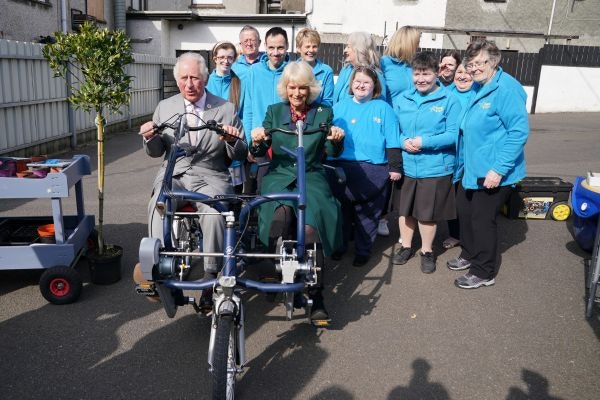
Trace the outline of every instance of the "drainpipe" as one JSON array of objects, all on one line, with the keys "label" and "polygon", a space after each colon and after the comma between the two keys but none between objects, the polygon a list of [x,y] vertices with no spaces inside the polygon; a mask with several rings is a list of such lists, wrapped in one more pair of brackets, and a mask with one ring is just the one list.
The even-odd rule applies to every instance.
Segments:
[{"label": "drainpipe", "polygon": [[[551,13],[548,30],[547,35],[548,36],[550,35],[553,21],[555,11],[556,1],[557,0],[553,0],[552,8]],[[547,36],[545,44],[549,44],[549,37],[548,38]]]},{"label": "drainpipe", "polygon": [[61,0],[61,29],[64,34],[68,33],[67,16],[67,0]]},{"label": "drainpipe", "polygon": [[126,30],[126,13],[125,0],[114,0],[114,25],[116,30],[120,29],[124,31]]}]

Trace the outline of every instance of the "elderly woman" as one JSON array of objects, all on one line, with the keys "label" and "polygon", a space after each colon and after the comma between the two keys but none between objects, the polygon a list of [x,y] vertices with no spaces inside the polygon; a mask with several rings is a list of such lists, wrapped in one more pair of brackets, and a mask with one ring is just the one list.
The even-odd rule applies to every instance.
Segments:
[{"label": "elderly woman", "polygon": [[393,264],[405,264],[415,253],[412,243],[414,232],[418,228],[422,239],[421,250],[421,272],[426,273],[434,273],[436,266],[432,246],[437,227],[437,222],[455,218],[456,212],[452,178],[455,167],[455,145],[458,134],[458,126],[461,109],[459,102],[444,86],[440,86],[437,79],[438,62],[434,54],[430,52],[416,53],[411,62],[415,89],[404,92],[393,106],[399,121],[403,151],[404,179],[400,191],[400,198],[397,204],[402,241],[402,245],[392,259]]},{"label": "elderly woman", "polygon": [[470,289],[493,285],[499,268],[498,236],[496,217],[511,191],[511,186],[524,178],[526,170],[524,148],[529,133],[528,118],[526,107],[526,94],[519,82],[498,67],[502,56],[497,46],[488,40],[478,40],[471,43],[466,50],[465,59],[466,68],[473,78],[473,97],[464,113],[461,129],[463,133],[461,156],[464,168],[464,174],[457,193],[457,208],[460,226],[462,251],[459,257],[447,262],[448,267],[453,270],[469,270],[466,274],[457,278],[454,284],[460,288]]},{"label": "elderly woman", "polygon": [[350,84],[354,69],[358,66],[368,66],[374,69],[377,73],[381,88],[379,95],[385,100],[387,96],[384,74],[380,69],[379,53],[374,40],[370,34],[366,32],[352,32],[349,36],[343,51],[344,57],[344,66],[340,71],[334,88],[333,101],[334,104],[345,99],[352,97],[350,90]]},{"label": "elderly woman", "polygon": [[[454,82],[448,86],[449,91],[457,97],[461,104],[463,112],[466,108],[473,92],[471,90],[473,80],[471,76],[466,70],[465,64],[459,64],[454,75]],[[460,244],[460,228],[458,219],[453,219],[448,221],[448,227],[449,235],[443,242],[443,248],[450,249]],[[462,178],[463,168],[457,169],[455,171],[453,180],[456,194],[458,188],[460,179]],[[459,131],[459,135],[456,146],[457,150],[462,146],[462,136]],[[462,164],[457,158],[457,165],[462,165]]]},{"label": "elderly woman", "polygon": [[330,164],[343,168],[347,177],[345,186],[331,181],[335,196],[341,201],[344,218],[345,248],[352,232],[354,232],[355,250],[354,266],[361,267],[368,262],[377,232],[378,222],[386,203],[385,191],[388,180],[396,181],[400,179],[402,170],[401,159],[400,139],[397,120],[391,107],[380,95],[382,86],[377,74],[371,67],[360,66],[355,68],[350,80],[350,92],[352,96],[334,105],[334,123],[344,129],[346,136],[344,150],[340,156],[331,160]]},{"label": "elderly woman", "polygon": [[[313,103],[322,90],[308,62],[289,63],[284,69],[277,87],[278,93],[284,102],[269,105],[262,127],[253,129],[250,151],[254,156],[263,156],[272,145],[272,160],[269,170],[262,180],[261,192],[264,196],[274,192],[297,191],[296,159],[281,150],[281,146],[294,149],[297,145],[297,136],[274,132],[270,138],[265,132],[270,128],[280,128],[294,131],[298,120],[304,121],[306,130],[317,128],[322,122],[331,125],[333,114],[332,108]],[[317,248],[323,250],[317,252],[317,263],[323,270],[324,266],[323,253],[328,256],[341,247],[342,225],[340,207],[330,190],[323,165],[321,163],[324,153],[335,157],[343,151],[344,130],[332,126],[328,134],[320,132],[304,136],[304,142],[306,161],[306,223],[305,228],[307,249],[317,243]],[[294,237],[296,223],[295,219],[296,205],[290,201],[271,201],[259,206],[259,234],[261,241],[273,251],[278,238],[289,239]],[[314,301],[310,319],[315,320],[328,320],[328,315],[323,302],[322,291],[323,277],[318,276],[319,288],[309,290],[308,295]]]}]

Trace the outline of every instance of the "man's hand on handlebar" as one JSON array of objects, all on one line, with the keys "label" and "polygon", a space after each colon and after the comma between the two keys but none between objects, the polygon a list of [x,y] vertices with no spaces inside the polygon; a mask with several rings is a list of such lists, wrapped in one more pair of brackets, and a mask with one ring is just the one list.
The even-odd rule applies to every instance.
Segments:
[{"label": "man's hand on handlebar", "polygon": [[140,129],[139,134],[143,136],[145,140],[149,140],[153,138],[157,133],[158,135],[158,129],[157,131],[156,126],[153,121],[149,121],[141,125]]},{"label": "man's hand on handlebar", "polygon": [[343,129],[335,126],[331,126],[330,133],[327,137],[326,139],[336,142],[342,141],[344,138],[345,134]]},{"label": "man's hand on handlebar", "polygon": [[230,143],[237,141],[241,136],[241,133],[236,127],[228,125],[224,125],[223,124],[222,129],[225,133],[225,135],[220,135],[219,138],[220,140],[224,140]]}]

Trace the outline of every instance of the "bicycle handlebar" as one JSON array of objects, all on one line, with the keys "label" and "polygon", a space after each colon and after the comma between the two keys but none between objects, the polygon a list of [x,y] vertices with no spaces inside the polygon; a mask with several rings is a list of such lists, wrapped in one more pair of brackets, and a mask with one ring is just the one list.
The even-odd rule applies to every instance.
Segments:
[{"label": "bicycle handlebar", "polygon": [[[329,124],[323,122],[319,124],[319,127],[309,130],[304,130],[303,133],[304,135],[317,133],[320,132],[327,134],[330,128]],[[273,132],[280,132],[286,134],[293,135],[297,135],[298,132],[294,130],[287,130],[280,128],[270,128],[265,130],[265,134],[271,137]]]}]

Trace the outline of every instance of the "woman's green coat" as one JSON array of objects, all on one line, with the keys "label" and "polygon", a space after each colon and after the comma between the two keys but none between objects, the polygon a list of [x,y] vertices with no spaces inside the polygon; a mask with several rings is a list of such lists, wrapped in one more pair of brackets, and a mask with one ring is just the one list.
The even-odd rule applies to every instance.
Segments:
[{"label": "woman's green coat", "polygon": [[[333,196],[327,181],[325,169],[321,162],[325,154],[333,156],[339,155],[343,148],[343,142],[333,142],[326,139],[327,134],[322,132],[304,135],[304,144],[306,164],[306,215],[305,223],[317,229],[326,256],[330,255],[342,246],[342,226],[340,204]],[[296,168],[295,158],[281,150],[281,145],[293,151],[297,148],[297,136],[274,131],[270,140],[249,146],[251,153],[256,156],[264,156],[270,146],[272,147],[272,160],[267,174],[263,177],[260,192],[262,196],[268,196],[269,193],[297,191]],[[263,123],[264,129],[277,128],[295,131],[296,127],[292,122],[289,103],[278,103],[269,106]],[[268,244],[270,226],[275,209],[283,203],[296,209],[296,205],[289,201],[271,201],[261,205],[259,209],[259,237],[264,244]],[[312,104],[306,116],[305,130],[317,129],[322,122],[331,125],[334,113],[330,107]]]}]

